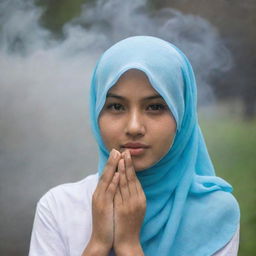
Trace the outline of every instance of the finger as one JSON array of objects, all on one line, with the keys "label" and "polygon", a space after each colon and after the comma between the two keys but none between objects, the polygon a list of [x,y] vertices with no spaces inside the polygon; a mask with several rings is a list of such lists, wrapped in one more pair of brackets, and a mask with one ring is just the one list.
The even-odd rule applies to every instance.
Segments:
[{"label": "finger", "polygon": [[129,197],[129,191],[126,175],[124,159],[120,159],[118,166],[118,171],[120,174],[120,180],[119,185],[121,194],[123,201],[127,200]]},{"label": "finger", "polygon": [[141,191],[143,191],[144,193],[144,191],[140,182],[138,179],[138,177],[135,182],[136,183],[136,187],[138,192]]},{"label": "finger", "polygon": [[138,193],[137,182],[137,178],[134,167],[132,161],[130,153],[130,151],[128,150],[124,152],[124,156],[126,169],[126,174],[128,182],[129,189],[131,194]]},{"label": "finger", "polygon": [[105,192],[110,184],[117,169],[118,163],[121,156],[120,152],[114,149],[111,150],[110,155],[105,167],[102,175],[100,178],[99,182],[98,187],[97,187],[100,191]]},{"label": "finger", "polygon": [[118,187],[119,181],[120,176],[118,172],[115,172],[114,176],[113,177],[112,181],[108,187],[106,192],[110,192],[108,193],[107,193],[110,197],[112,200],[114,197]]},{"label": "finger", "polygon": [[119,205],[122,204],[122,198],[120,188],[120,187],[118,184],[114,198],[114,203],[115,205]]}]

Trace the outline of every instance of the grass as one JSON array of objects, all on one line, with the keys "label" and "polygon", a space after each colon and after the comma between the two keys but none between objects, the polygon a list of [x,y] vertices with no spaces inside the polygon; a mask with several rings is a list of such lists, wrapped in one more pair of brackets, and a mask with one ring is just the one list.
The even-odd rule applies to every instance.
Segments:
[{"label": "grass", "polygon": [[214,165],[215,166],[216,174],[232,184],[234,189],[233,193],[240,205],[241,212],[240,243],[239,256],[256,255],[256,245],[255,241],[256,237],[256,119],[249,122],[245,122],[229,115],[225,116],[225,115],[208,119],[201,118],[200,124],[205,137],[206,143]]}]

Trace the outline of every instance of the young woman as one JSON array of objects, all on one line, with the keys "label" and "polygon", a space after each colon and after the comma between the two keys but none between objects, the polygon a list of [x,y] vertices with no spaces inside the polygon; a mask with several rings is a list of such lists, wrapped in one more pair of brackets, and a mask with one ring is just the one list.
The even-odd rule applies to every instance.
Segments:
[{"label": "young woman", "polygon": [[61,185],[50,190],[39,201],[34,222],[29,255],[51,256],[66,255],[77,256],[102,255],[143,255],[184,256],[237,255],[239,230],[239,207],[231,193],[232,187],[221,178],[216,177],[198,122],[196,108],[196,84],[190,63],[181,51],[169,43],[158,38],[146,36],[139,36],[125,39],[119,42],[106,51],[99,60],[93,74],[91,85],[90,104],[91,124],[98,145],[99,153],[98,174],[91,175],[79,182]]}]

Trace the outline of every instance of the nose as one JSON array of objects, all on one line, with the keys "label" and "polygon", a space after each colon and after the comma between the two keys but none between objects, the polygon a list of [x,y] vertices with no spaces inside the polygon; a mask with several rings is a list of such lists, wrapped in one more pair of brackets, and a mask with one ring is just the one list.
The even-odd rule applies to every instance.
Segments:
[{"label": "nose", "polygon": [[133,137],[140,137],[145,135],[145,131],[146,131],[144,119],[141,113],[140,114],[138,110],[134,110],[129,113],[125,130],[126,135]]}]

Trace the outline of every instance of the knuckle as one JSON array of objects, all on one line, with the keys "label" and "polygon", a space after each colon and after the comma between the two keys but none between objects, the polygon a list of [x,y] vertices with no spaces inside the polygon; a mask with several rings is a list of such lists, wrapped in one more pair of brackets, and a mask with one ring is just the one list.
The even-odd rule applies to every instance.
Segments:
[{"label": "knuckle", "polygon": [[106,192],[107,192],[106,195],[107,197],[110,193],[112,195],[114,193],[115,189],[115,185],[111,183],[108,188]]},{"label": "knuckle", "polygon": [[127,187],[127,183],[125,182],[120,182],[120,187],[121,189],[125,189]]},{"label": "knuckle", "polygon": [[109,157],[109,159],[107,161],[106,166],[112,167],[117,163],[117,159],[119,158],[114,159],[113,157]]},{"label": "knuckle", "polygon": [[135,180],[136,180],[134,175],[130,174],[131,175],[127,175],[127,178],[129,182],[135,182]]},{"label": "knuckle", "polygon": [[108,160],[105,166],[105,170],[107,170],[109,168],[113,167],[113,163],[112,159],[108,159]]},{"label": "knuckle", "polygon": [[109,160],[108,160],[105,166],[104,171],[101,177],[101,179],[103,179],[104,180],[108,175],[109,170],[114,168],[114,163]]}]

